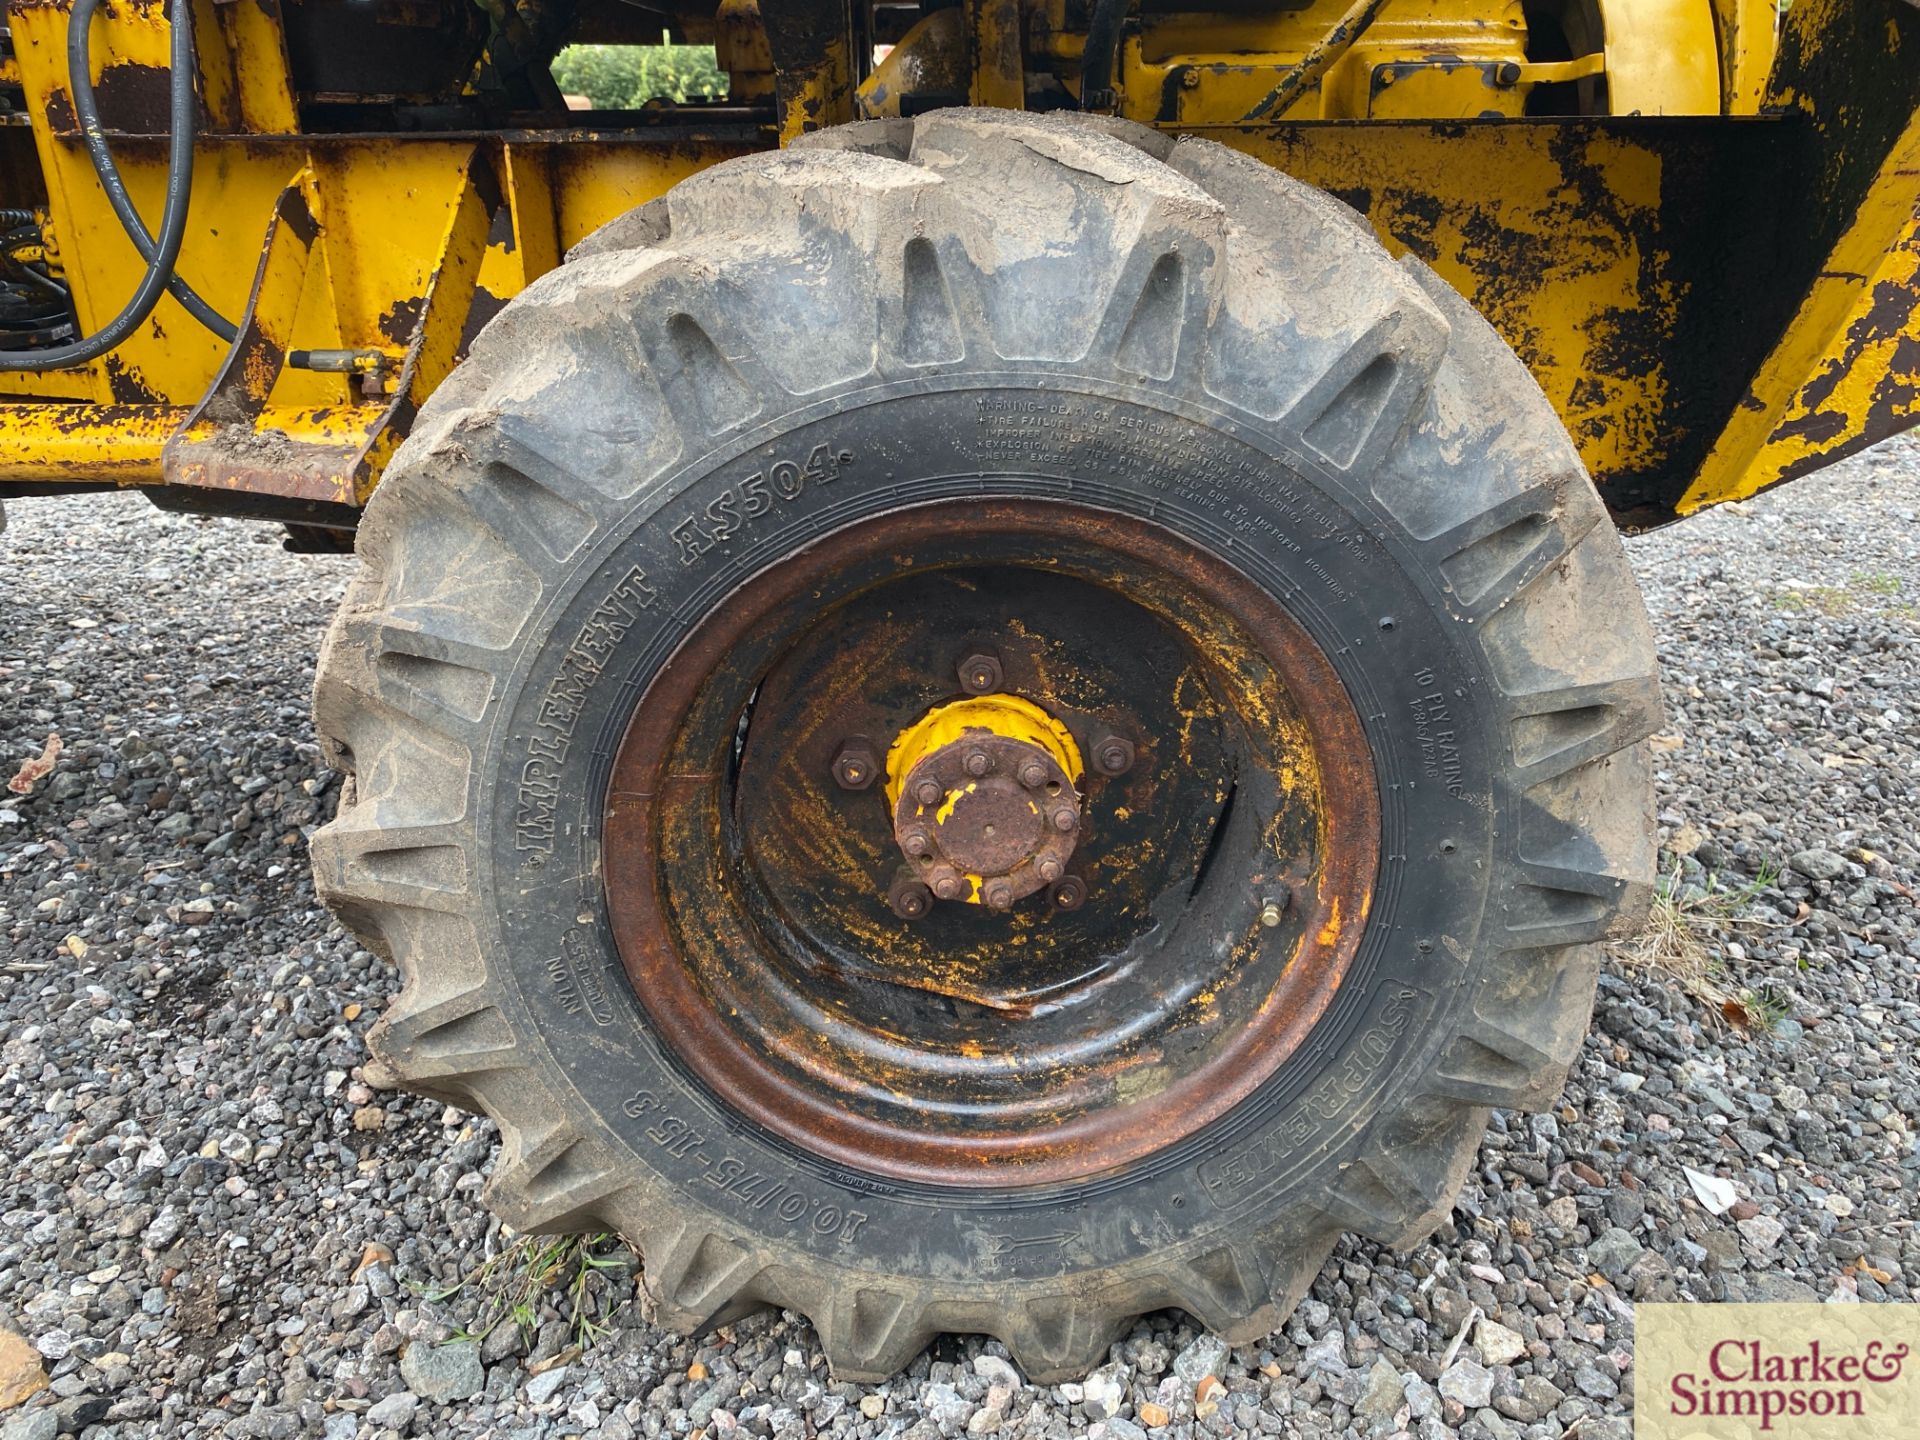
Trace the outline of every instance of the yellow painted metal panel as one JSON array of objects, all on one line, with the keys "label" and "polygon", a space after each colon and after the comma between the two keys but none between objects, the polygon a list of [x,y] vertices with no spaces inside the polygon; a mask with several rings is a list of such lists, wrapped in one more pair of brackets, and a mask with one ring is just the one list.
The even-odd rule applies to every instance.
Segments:
[{"label": "yellow painted metal panel", "polygon": [[152,484],[161,480],[161,447],[187,414],[185,406],[39,403],[0,404],[0,482],[38,482],[52,478],[75,483]]},{"label": "yellow painted metal panel", "polygon": [[1887,7],[1885,20],[1857,9],[1851,0],[1799,0],[1789,16],[1780,54],[1788,64],[1769,81],[1768,106],[1799,113],[1828,165],[1802,203],[1833,239],[1821,248],[1804,296],[1676,507],[1681,515],[1751,494],[1861,440],[1892,432],[1893,420],[1911,412],[1912,374],[1920,365],[1901,342],[1914,322],[1910,244],[1920,196],[1920,97],[1914,78],[1920,59],[1920,27],[1911,8]]},{"label": "yellow painted metal panel", "polygon": [[1320,0],[1304,8],[1259,13],[1179,14],[1146,22],[1122,47],[1121,112],[1131,119],[1192,129],[1235,124],[1251,119],[1468,118],[1491,114],[1520,115],[1535,77],[1526,75],[1526,27],[1519,0],[1402,0],[1389,6],[1329,68],[1320,86],[1309,88],[1277,115],[1261,107],[1346,8],[1346,0]]},{"label": "yellow painted metal panel", "polygon": [[1864,441],[1920,424],[1920,208],[1855,299],[1837,339],[1804,384],[1794,394],[1780,420],[1742,479],[1742,486],[1750,492],[1812,469]]},{"label": "yellow painted metal panel", "polygon": [[1710,0],[1600,0],[1611,114],[1675,115],[1716,115],[1722,111],[1717,36]]},{"label": "yellow painted metal panel", "polygon": [[1911,127],[1784,336],[1753,381],[1746,401],[1736,412],[1677,507],[1682,514],[1748,496],[1849,449],[1856,441],[1906,428],[1920,418],[1920,235],[1915,193],[1920,190],[1920,126]]},{"label": "yellow painted metal panel", "polygon": [[569,145],[560,140],[552,144],[553,186],[562,249],[571,247],[605,223],[664,193],[680,180],[722,160],[764,148],[750,143],[691,138],[654,143]]},{"label": "yellow painted metal panel", "polygon": [[[1231,144],[1358,203],[1392,246],[1421,255],[1488,317],[1532,368],[1596,474],[1653,476],[1634,503],[1669,508],[1730,406],[1681,357],[1739,355],[1720,375],[1733,390],[1759,357],[1701,327],[1702,244],[1721,218],[1687,212],[1706,148],[1663,150],[1662,128],[1576,129],[1554,123],[1300,126],[1241,123],[1346,5],[1320,0],[1304,7],[1145,17],[1123,50],[1122,111]],[[282,342],[420,356],[406,399],[416,403],[453,361],[460,336],[597,227],[708,165],[771,142],[750,130],[613,135],[555,130],[532,136],[298,136],[282,36],[269,8],[193,0],[202,27],[202,90],[214,127],[203,139],[182,272],[217,308],[238,320],[275,199],[303,167],[319,229]],[[1518,0],[1396,0],[1294,112],[1359,118],[1517,116],[1536,84],[1564,82],[1604,66],[1616,109],[1710,116],[1801,103],[1790,87],[1764,96],[1759,77],[1776,50],[1770,0],[1602,0],[1605,51],[1554,65],[1529,62]],[[1791,288],[1825,261],[1686,495],[1684,509],[1744,494],[1915,417],[1920,133],[1910,122],[1856,207],[1857,183],[1829,213],[1852,221],[1823,232],[1803,217],[1782,217],[1781,243],[1820,237]],[[159,479],[150,426],[204,397],[227,349],[170,300],[112,357],[53,376],[0,376],[0,393],[94,400],[110,407],[0,405],[1,477],[49,466],[70,478]],[[89,330],[117,312],[145,268],[115,221],[75,134],[65,87],[65,9],[14,0],[13,34],[54,220],[48,243]],[[167,29],[161,0],[112,0],[93,45],[111,125],[163,95]],[[263,414],[332,446],[360,435],[376,465],[394,438],[364,431],[381,412],[339,375],[279,370]],[[781,94],[789,134],[835,114],[845,53],[829,44]],[[1071,72],[1081,37],[1061,32],[1046,0],[1012,12],[984,1],[968,11],[1002,41],[1022,25]],[[136,132],[113,138],[135,204],[157,221],[164,179],[164,137]],[[1827,82],[1819,105],[1805,105],[1817,139],[1845,158],[1856,109]],[[1017,105],[1006,44],[973,47],[994,97]],[[1838,28],[1851,0],[1798,0],[1794,21],[1804,36]],[[507,203],[476,240],[474,155]],[[1728,266],[1773,264],[1764,247],[1728,246]],[[451,315],[452,296],[472,293],[476,265],[480,311]],[[419,346],[422,313],[438,314],[430,346]],[[433,306],[434,276],[456,279]],[[1889,46],[1912,30],[1888,21]],[[1727,155],[1785,154],[1731,146]]]},{"label": "yellow painted metal panel", "polygon": [[1713,0],[1714,18],[1718,33],[1723,113],[1734,115],[1759,114],[1778,46],[1778,0]]},{"label": "yellow painted metal panel", "polygon": [[1551,126],[1489,126],[1454,132],[1393,127],[1297,127],[1283,137],[1261,129],[1211,130],[1205,134],[1266,160],[1300,179],[1361,199],[1369,219],[1393,250],[1416,253],[1471,301],[1523,358],[1569,428],[1590,470],[1603,475],[1657,463],[1670,437],[1664,418],[1673,377],[1622,352],[1620,329],[1623,314],[1650,329],[1672,324],[1681,297],[1664,277],[1669,261],[1657,240],[1664,207],[1660,152],[1622,136],[1595,135],[1572,151]]}]

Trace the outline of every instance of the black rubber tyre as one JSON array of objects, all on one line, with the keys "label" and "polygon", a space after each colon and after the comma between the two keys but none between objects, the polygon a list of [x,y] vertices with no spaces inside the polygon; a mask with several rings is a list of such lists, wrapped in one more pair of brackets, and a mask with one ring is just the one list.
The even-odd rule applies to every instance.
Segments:
[{"label": "black rubber tyre", "polygon": [[[1444,1217],[1493,1108],[1551,1103],[1586,1029],[1602,939],[1641,916],[1653,873],[1649,734],[1660,712],[1650,631],[1619,541],[1550,405],[1492,330],[1416,260],[1394,261],[1349,209],[1229,149],[1106,122],[960,109],[822,133],[791,150],[717,165],[607,228],[505,309],[418,418],[360,527],[361,571],[322,652],[315,711],[332,760],[353,778],[312,849],[320,892],[355,933],[399,963],[405,986],[369,1039],[399,1084],[492,1115],[504,1136],[491,1202],[519,1230],[616,1229],[638,1247],[659,1320],[689,1329],[772,1303],[810,1316],[840,1378],[885,1378],[942,1330],[995,1334],[1036,1381],[1084,1375],[1135,1315],[1179,1306],[1237,1344],[1279,1327],[1344,1229],[1405,1247]],[[992,495],[1072,501],[1164,526],[1278,596],[1329,657],[1366,729],[1383,814],[1379,871],[1357,959],[1306,1044],[1226,1120],[1119,1171],[1065,1184],[956,1191],[860,1174],[762,1134],[674,1064],[607,939],[597,837],[611,750],[637,694],[718,599],[747,577],[853,522],[919,502]],[[825,447],[850,462],[758,510],[726,500],[741,471]],[[993,396],[1031,412],[1065,404],[1077,423],[994,444]],[[560,686],[566,723],[541,721]]]}]

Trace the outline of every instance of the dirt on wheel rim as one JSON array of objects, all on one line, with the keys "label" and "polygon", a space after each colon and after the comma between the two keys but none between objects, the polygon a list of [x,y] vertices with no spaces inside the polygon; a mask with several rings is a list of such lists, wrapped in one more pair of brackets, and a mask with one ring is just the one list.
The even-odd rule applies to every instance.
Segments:
[{"label": "dirt on wheel rim", "polygon": [[[1274,599],[1217,561],[1155,526],[1066,504],[1000,501],[903,510],[838,533],[725,597],[636,705],[607,788],[606,889],[613,932],[633,988],[675,1052],[722,1103],[798,1146],[868,1172],[921,1183],[1006,1186],[1076,1179],[1142,1158],[1211,1124],[1256,1090],[1301,1043],[1328,1006],[1361,942],[1377,863],[1379,813],[1370,752],[1343,686],[1323,655]],[[1166,877],[1186,908],[1212,912],[1210,938],[1188,937],[1194,952],[1220,954],[1219,970],[1193,969],[1171,988],[1126,973],[1169,963],[1152,938],[1176,922],[1163,899],[1148,935],[1083,930],[1050,944],[1060,920],[1037,896],[1015,917],[936,905],[955,948],[1047,949],[1020,964],[1021,991],[952,983],[944,972],[964,959],[878,910],[880,864],[803,878],[812,891],[843,884],[823,909],[860,912],[840,940],[867,953],[837,964],[834,949],[790,958],[796,986],[834,987],[831,1003],[800,993],[767,999],[769,950],[804,942],[805,924],[777,904],[737,899],[759,867],[816,861],[826,841],[745,855],[738,812],[776,809],[775,831],[848,832],[839,844],[887,847],[877,796],[850,806],[819,763],[835,733],[773,722],[775,778],[757,778],[734,755],[749,699],[761,724],[763,676],[724,673],[740,638],[806,599],[809,617],[831,608],[838,584],[870,583],[865,566],[907,554],[916,575],[961,566],[985,536],[1045,554],[1047,574],[1095,577],[1143,604],[1180,591],[1176,629],[1210,649],[1207,666],[1237,738],[1206,798],[1228,809],[1240,783],[1285,787],[1270,830],[1224,843],[1226,814],[1192,870]],[[1081,851],[1099,851],[1101,823],[1116,810],[1179,802],[1181,791],[1153,784],[1152,769],[1191,768],[1195,757],[1175,732],[1158,738],[1129,791],[1087,780],[1097,803]],[[1084,672],[1040,640],[1054,612],[1024,615],[1030,648],[1002,656],[1017,676],[1052,675],[1055,690],[1087,690]],[[920,1032],[873,1025],[874,987],[921,1002],[899,1010]],[[843,715],[848,667],[819,663],[806,672],[829,690],[828,717]],[[1248,931],[1244,906],[1222,906],[1207,886],[1236,887],[1269,915]],[[704,694],[718,669],[739,691],[731,707]],[[1116,901],[1096,877],[1078,919]],[[709,716],[704,746],[682,735],[690,713]],[[937,673],[920,681],[930,699],[953,688]],[[862,674],[886,662],[856,651],[850,662]],[[737,904],[742,918],[722,929],[713,913]],[[688,837],[705,835],[712,846],[690,855]],[[842,725],[880,728],[868,711]],[[700,813],[688,826],[668,812]]]}]

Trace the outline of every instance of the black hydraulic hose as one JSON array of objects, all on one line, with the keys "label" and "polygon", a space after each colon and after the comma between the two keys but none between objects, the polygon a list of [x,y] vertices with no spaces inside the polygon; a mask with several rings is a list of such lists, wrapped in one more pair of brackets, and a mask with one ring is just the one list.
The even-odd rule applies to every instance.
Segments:
[{"label": "black hydraulic hose", "polygon": [[[76,0],[68,33],[69,79],[74,107],[84,143],[101,186],[123,228],[143,259],[152,264],[158,248],[128,194],[110,151],[100,120],[90,72],[90,20],[99,0]],[[199,322],[229,344],[237,338],[238,328],[210,305],[178,273],[168,273],[167,290]],[[186,0],[176,0],[177,10]]]},{"label": "black hydraulic hose", "polygon": [[21,266],[20,271],[25,280],[64,300],[69,298],[69,292],[66,286],[35,270],[30,266]]},{"label": "black hydraulic hose", "polygon": [[1353,0],[1352,4],[1326,35],[1312,47],[1282,78],[1277,87],[1244,118],[1252,122],[1268,115],[1281,116],[1310,87],[1318,83],[1326,72],[1370,26],[1387,0]]},{"label": "black hydraulic hose", "polygon": [[[172,7],[170,113],[171,128],[165,205],[155,252],[137,289],[117,316],[91,336],[64,346],[0,355],[0,371],[39,371],[67,367],[93,360],[117,347],[147,319],[164,293],[185,236],[193,170],[196,99],[193,86],[192,4],[178,0]],[[98,0],[76,0],[70,23],[83,28],[89,23]]]},{"label": "black hydraulic hose", "polygon": [[1096,111],[1110,109],[1115,105],[1116,64],[1120,30],[1131,7],[1130,0],[1094,0],[1083,49],[1081,72],[1081,110]]}]

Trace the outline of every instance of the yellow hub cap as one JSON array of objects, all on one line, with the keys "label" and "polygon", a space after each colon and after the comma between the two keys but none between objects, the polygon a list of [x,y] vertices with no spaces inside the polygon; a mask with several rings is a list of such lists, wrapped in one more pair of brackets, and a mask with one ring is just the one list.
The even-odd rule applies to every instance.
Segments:
[{"label": "yellow hub cap", "polygon": [[1035,704],[1015,696],[993,694],[936,706],[896,738],[887,756],[887,798],[894,817],[895,834],[911,866],[936,897],[1006,909],[1019,898],[1062,880],[1080,828],[1078,784],[1084,769],[1078,747],[1067,728]]}]

